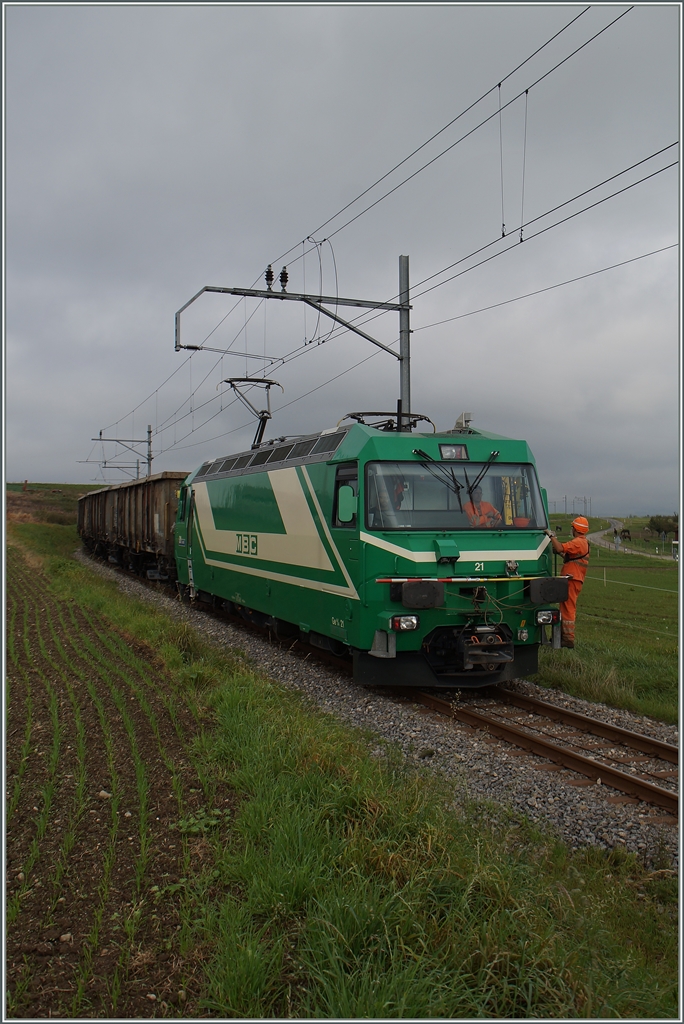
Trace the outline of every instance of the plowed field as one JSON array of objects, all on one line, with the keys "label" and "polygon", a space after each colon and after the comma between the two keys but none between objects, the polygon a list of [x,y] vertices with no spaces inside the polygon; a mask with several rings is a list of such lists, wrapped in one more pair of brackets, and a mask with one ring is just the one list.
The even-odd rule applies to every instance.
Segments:
[{"label": "plowed field", "polygon": [[188,876],[201,868],[207,846],[200,823],[214,813],[188,755],[188,745],[199,726],[152,653],[113,631],[105,622],[51,596],[44,577],[10,546],[7,567],[7,769],[6,773],[7,885],[7,1016],[36,1019],[52,1016],[105,1017],[197,1016],[202,949],[184,949],[183,925]]}]

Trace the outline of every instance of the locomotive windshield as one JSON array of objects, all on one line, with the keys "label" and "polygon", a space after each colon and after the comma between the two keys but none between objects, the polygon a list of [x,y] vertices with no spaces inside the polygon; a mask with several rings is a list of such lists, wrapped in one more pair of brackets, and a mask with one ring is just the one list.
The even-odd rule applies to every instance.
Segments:
[{"label": "locomotive windshield", "polygon": [[534,466],[524,464],[472,463],[467,464],[415,462],[374,462],[366,466],[366,526],[372,530],[400,530],[545,529],[547,524]]}]

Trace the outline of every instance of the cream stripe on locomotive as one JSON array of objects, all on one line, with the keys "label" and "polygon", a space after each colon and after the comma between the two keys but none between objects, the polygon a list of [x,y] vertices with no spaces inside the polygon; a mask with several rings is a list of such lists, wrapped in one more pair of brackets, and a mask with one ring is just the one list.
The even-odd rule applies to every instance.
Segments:
[{"label": "cream stripe on locomotive", "polygon": [[[543,551],[550,543],[550,539],[546,535],[536,549],[508,550],[501,550],[494,548],[478,551],[462,550],[459,562],[468,562],[502,560],[528,561],[538,559]],[[361,541],[398,556],[417,563],[434,563],[437,559],[436,551],[414,551],[392,543],[373,535],[361,531],[360,536]]]},{"label": "cream stripe on locomotive", "polygon": [[[254,561],[266,561],[336,573],[335,569],[321,540],[295,467],[291,467],[267,473],[286,533],[274,534],[259,532],[257,554],[252,557]],[[213,559],[209,555],[209,551],[232,556],[236,554],[235,545],[236,532],[216,529],[206,482],[197,482],[193,486],[199,538],[205,564],[246,574],[359,600],[358,594],[327,528],[326,535],[348,586],[294,576],[239,563]],[[325,527],[320,507],[316,500],[316,508]]]},{"label": "cream stripe on locomotive", "polygon": [[[291,467],[269,472],[268,476],[286,533],[258,532],[258,561],[268,561],[328,571],[335,571],[320,537],[295,468]],[[208,550],[231,555],[236,555],[236,532],[216,529],[213,513],[206,482],[194,484],[195,506],[205,545]]]},{"label": "cream stripe on locomotive", "polygon": [[354,588],[309,579],[302,577],[297,577],[275,572],[218,560],[209,557],[201,544],[205,564],[211,566],[255,577],[293,585],[300,588],[308,589],[356,600],[360,599],[357,592]]},{"label": "cream stripe on locomotive", "polygon": [[332,549],[335,553],[336,559],[341,569],[349,587],[356,593],[353,582],[349,574],[346,566],[337,549],[329,529],[306,467],[302,466],[302,474],[305,480],[311,497],[316,509],[321,524],[327,539]]}]

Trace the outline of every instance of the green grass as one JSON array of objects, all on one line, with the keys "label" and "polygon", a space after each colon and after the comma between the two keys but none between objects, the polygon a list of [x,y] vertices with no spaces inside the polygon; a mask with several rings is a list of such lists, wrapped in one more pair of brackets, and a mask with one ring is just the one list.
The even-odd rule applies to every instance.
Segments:
[{"label": "green grass", "polygon": [[11,527],[12,533],[21,543],[25,547],[36,554],[43,556],[49,556],[60,555],[69,556],[80,547],[81,542],[75,525],[69,525],[38,523],[12,523]]},{"label": "green grass", "polygon": [[68,558],[56,557],[45,562],[55,595],[106,617],[117,630],[148,644],[169,670],[171,686],[186,690],[192,705],[204,705],[207,725],[193,745],[192,758],[208,779],[219,779],[236,793],[234,814],[218,816],[212,812],[179,822],[180,829],[200,827],[214,854],[180,883],[186,888],[180,940],[186,952],[200,951],[204,970],[204,1010],[222,1017],[381,1018],[677,1018],[677,878],[670,872],[648,872],[629,854],[591,849],[572,852],[516,814],[471,801],[432,775],[415,773],[390,747],[383,758],[369,757],[367,740],[291,692],[258,674],[239,656],[227,657],[149,605],[123,597],[114,586]]},{"label": "green grass", "polygon": [[544,647],[540,651],[540,671],[535,680],[542,685],[558,687],[577,696],[648,715],[670,723],[678,722],[678,573],[675,565],[592,545],[589,570],[578,601],[575,650],[554,651]]},{"label": "green grass", "polygon": [[[368,758],[361,744],[329,717],[304,711],[300,698],[244,674],[213,694],[217,726],[204,754],[225,768],[228,781],[249,799],[227,837],[219,864],[221,884],[236,895],[208,909],[199,934],[218,943],[209,975],[213,994],[207,1006],[243,1016],[420,1017],[616,1016],[639,1010],[629,991],[639,973],[644,986],[648,972],[628,969],[624,945],[635,924],[620,913],[620,882],[628,885],[628,858],[570,854],[563,846],[545,840],[513,815],[490,828],[485,810],[466,803],[456,812],[439,783],[404,770],[399,762],[382,767]],[[648,925],[650,941],[660,942],[655,923]],[[619,980],[627,969],[629,984]]]}]

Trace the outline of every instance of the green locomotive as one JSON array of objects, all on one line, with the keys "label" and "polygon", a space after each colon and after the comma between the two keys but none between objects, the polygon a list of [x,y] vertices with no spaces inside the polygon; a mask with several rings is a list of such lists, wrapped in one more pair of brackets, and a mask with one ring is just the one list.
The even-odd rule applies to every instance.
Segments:
[{"label": "green locomotive", "polygon": [[187,478],[180,488],[174,539],[177,577],[183,593],[224,602],[248,619],[269,627],[279,636],[301,635],[316,647],[353,656],[355,679],[366,685],[476,687],[537,672],[538,645],[558,642],[559,612],[552,606],[565,597],[566,580],[554,577],[545,495],[538,484],[534,460],[527,443],[467,427],[442,433],[399,431],[391,420],[372,426],[358,413],[351,424],[288,441],[274,442],[205,464]]}]

